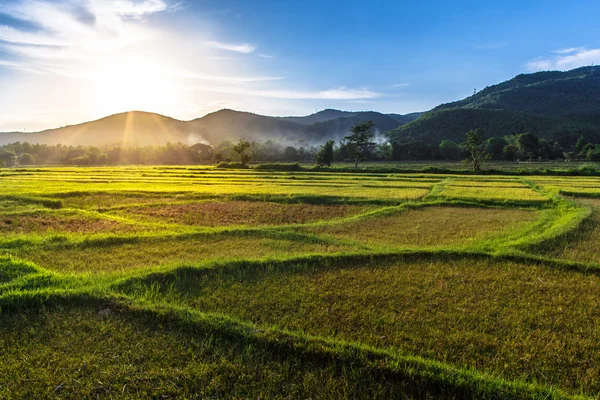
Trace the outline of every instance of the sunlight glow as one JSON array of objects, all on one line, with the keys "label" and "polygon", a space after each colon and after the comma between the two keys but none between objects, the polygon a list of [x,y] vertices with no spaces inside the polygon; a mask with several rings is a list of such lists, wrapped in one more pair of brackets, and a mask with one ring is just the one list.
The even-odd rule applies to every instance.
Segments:
[{"label": "sunlight glow", "polygon": [[124,59],[112,58],[104,63],[95,71],[90,74],[90,78],[93,83],[93,94],[96,110],[107,115],[129,110],[136,110],[160,113],[164,113],[175,108],[180,102],[182,92],[176,79],[168,73],[166,68],[154,60],[142,56],[129,56]]}]

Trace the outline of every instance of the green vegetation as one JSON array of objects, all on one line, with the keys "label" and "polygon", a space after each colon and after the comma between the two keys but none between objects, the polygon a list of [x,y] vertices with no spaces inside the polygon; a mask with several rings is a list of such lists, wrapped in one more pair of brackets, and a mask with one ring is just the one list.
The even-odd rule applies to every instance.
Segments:
[{"label": "green vegetation", "polygon": [[484,162],[489,158],[489,154],[485,150],[485,144],[482,137],[479,129],[474,130],[470,130],[467,134],[467,141],[466,148],[470,155],[470,161],[473,167],[474,171],[480,171],[482,162]]},{"label": "green vegetation", "polygon": [[355,165],[355,168],[358,168],[358,163],[367,159],[370,153],[375,148],[376,143],[372,141],[374,136],[372,130],[374,125],[373,121],[369,121],[355,126],[351,129],[352,134],[345,137],[346,150],[350,159],[354,161]]},{"label": "green vegetation", "polygon": [[426,113],[419,119],[390,131],[390,136],[396,143],[420,142],[436,146],[444,139],[459,143],[463,141],[465,132],[474,129],[481,128],[483,135],[488,138],[510,136],[528,132],[553,144],[555,142],[567,152],[574,148],[579,137],[583,135],[588,142],[600,143],[600,115],[594,105],[600,100],[600,76],[594,72],[594,67],[583,67],[564,72],[542,72],[531,74],[521,74],[508,81],[488,87],[463,100],[441,105]]},{"label": "green vegetation", "polygon": [[156,167],[24,168],[4,170],[0,181],[0,398],[163,398],[170,397],[263,398],[551,399],[594,398],[600,391],[600,296],[600,204],[600,177],[525,176],[521,170],[504,174],[383,172],[379,169],[285,169],[279,170],[202,167]]}]

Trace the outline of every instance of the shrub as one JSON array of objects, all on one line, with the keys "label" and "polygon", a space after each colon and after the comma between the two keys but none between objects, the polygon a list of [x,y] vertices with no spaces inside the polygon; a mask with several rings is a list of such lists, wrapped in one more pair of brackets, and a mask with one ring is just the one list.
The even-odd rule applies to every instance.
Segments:
[{"label": "shrub", "polygon": [[265,163],[263,164],[257,164],[252,168],[259,170],[266,170],[287,171],[302,171],[302,166],[298,163]]},{"label": "shrub", "polygon": [[250,168],[240,162],[219,162],[216,167],[216,168],[223,169],[245,169]]}]

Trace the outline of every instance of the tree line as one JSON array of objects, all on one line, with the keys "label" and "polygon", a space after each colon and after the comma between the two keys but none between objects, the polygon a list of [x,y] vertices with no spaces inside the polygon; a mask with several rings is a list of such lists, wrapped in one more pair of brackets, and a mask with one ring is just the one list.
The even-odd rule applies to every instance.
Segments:
[{"label": "tree line", "polygon": [[[373,132],[374,123],[369,121],[354,126],[349,135],[337,143],[331,140],[320,146],[314,146],[302,140],[293,145],[273,140],[258,142],[241,139],[236,143],[224,141],[212,146],[200,143],[189,145],[180,142],[157,146],[139,146],[132,144],[121,144],[102,146],[76,146],[17,143],[0,146],[0,166],[57,164],[64,165],[94,165],[155,164],[176,165],[205,164],[225,162],[239,162],[244,165],[251,161],[258,162],[315,162],[322,165],[329,165],[333,162],[352,161],[356,166],[363,161],[403,161],[436,160],[458,161],[473,158],[473,143],[466,134],[465,141],[460,143],[443,139],[437,147],[417,140],[406,142],[391,140],[382,136],[376,137]],[[571,148],[565,148],[558,143],[539,138],[531,133],[524,133],[484,139],[479,129],[477,150],[485,154],[485,159],[513,161],[537,161],[558,159],[600,161],[600,144],[588,142],[582,135]]]}]

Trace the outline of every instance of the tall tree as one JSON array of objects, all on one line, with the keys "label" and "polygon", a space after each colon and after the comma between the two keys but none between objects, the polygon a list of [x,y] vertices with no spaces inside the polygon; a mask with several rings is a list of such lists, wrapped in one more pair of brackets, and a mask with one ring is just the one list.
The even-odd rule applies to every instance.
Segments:
[{"label": "tall tree", "polygon": [[374,125],[373,121],[369,121],[364,123],[356,125],[351,129],[352,135],[347,136],[345,137],[348,155],[355,163],[355,168],[358,168],[358,163],[366,159],[372,150],[376,147],[376,143],[372,141],[374,136],[372,129]]},{"label": "tall tree", "polygon": [[528,132],[526,133],[518,134],[516,137],[516,142],[518,149],[526,155],[531,159],[538,156],[539,152],[539,138],[532,134]]},{"label": "tall tree", "polygon": [[326,142],[316,154],[316,164],[325,164],[330,167],[333,160],[333,150],[334,142],[335,141],[331,140]]},{"label": "tall tree", "polygon": [[471,157],[470,161],[473,167],[474,171],[481,171],[481,163],[487,160],[489,156],[485,150],[485,143],[481,134],[480,128],[475,130],[470,130],[467,134],[467,145],[466,147]]},{"label": "tall tree", "polygon": [[242,137],[237,144],[233,146],[233,150],[239,155],[242,166],[246,166],[246,165],[250,160],[251,158],[247,151],[251,148],[251,143],[247,140],[243,138]]}]

